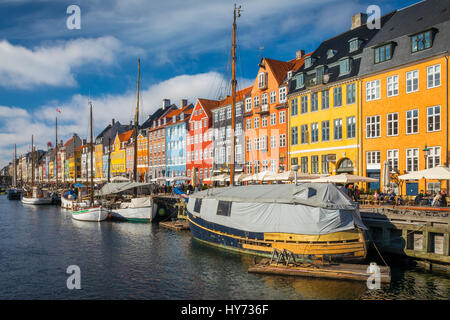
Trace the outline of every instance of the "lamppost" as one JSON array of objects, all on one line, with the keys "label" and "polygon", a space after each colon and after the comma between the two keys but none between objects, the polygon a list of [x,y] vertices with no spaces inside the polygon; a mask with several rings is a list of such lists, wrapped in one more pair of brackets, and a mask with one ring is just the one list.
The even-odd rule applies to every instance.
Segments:
[{"label": "lamppost", "polygon": [[[428,165],[428,158],[430,150],[427,146],[427,144],[426,144],[424,149],[422,151],[424,152],[425,164],[425,169],[427,169]],[[427,188],[426,177],[425,180],[425,195],[427,192]]]}]

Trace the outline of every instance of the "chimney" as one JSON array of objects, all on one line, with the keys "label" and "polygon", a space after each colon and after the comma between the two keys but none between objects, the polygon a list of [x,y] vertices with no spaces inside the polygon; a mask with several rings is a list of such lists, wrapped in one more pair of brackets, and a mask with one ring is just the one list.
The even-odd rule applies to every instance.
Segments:
[{"label": "chimney", "polygon": [[113,127],[115,123],[115,119],[113,117],[112,121],[112,125]]},{"label": "chimney", "polygon": [[352,21],[351,30],[352,30],[361,26],[367,23],[367,14],[363,13],[358,13],[352,16]]},{"label": "chimney", "polygon": [[170,106],[170,99],[163,99],[162,102],[162,109],[165,110],[165,108]]},{"label": "chimney", "polygon": [[180,108],[182,108],[186,106],[188,101],[187,99],[181,99],[180,102]]},{"label": "chimney", "polygon": [[296,60],[298,60],[302,58],[305,54],[305,50],[301,49],[301,50],[296,51]]}]

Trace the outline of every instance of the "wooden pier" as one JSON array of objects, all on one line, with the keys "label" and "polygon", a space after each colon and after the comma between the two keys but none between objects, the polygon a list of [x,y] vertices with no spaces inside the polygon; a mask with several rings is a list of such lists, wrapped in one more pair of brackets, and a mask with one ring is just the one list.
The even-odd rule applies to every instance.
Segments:
[{"label": "wooden pier", "polygon": [[406,256],[412,258],[416,262],[417,266],[423,267],[428,270],[450,273],[450,258],[449,254],[450,240],[450,208],[417,207],[395,206],[361,206],[360,211],[364,223],[369,229],[369,240],[373,241],[379,250],[383,253],[388,253]]}]

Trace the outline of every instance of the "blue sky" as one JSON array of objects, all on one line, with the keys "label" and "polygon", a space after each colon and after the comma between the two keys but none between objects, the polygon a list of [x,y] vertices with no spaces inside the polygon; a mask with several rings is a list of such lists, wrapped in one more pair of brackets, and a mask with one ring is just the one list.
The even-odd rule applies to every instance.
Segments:
[{"label": "blue sky", "polygon": [[[0,0],[0,167],[8,163],[12,157],[14,142],[18,145],[19,154],[30,149],[31,134],[35,135],[38,147],[44,148],[48,141],[54,141],[54,120],[58,116],[60,138],[67,139],[74,132],[85,138],[88,134],[88,98],[94,102],[95,132],[99,132],[114,118],[125,124],[131,120],[136,98],[137,59],[141,57],[141,121],[159,106],[162,99],[167,98],[178,104],[183,97],[194,103],[196,97],[217,98],[229,88],[231,29],[234,1],[222,0],[172,0],[160,1],[138,0],[109,1],[101,0]],[[243,10],[238,21],[238,87],[243,88],[251,84],[258,69],[257,65],[261,56],[281,60],[293,60],[296,50],[312,51],[323,41],[349,29],[352,15],[358,12],[365,12],[368,5],[379,5],[383,14],[413,4],[416,0],[247,0],[237,2]],[[66,27],[67,7],[74,4],[81,8],[81,30],[70,30]],[[56,113],[56,108],[62,109],[62,114]]]}]

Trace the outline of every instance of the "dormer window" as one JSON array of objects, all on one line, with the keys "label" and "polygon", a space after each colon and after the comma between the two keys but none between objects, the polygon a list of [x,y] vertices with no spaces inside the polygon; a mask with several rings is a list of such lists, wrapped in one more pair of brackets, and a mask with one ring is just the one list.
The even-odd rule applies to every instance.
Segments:
[{"label": "dormer window", "polygon": [[336,50],[330,49],[327,51],[327,59],[329,59],[333,57],[334,57],[337,52]]},{"label": "dormer window", "polygon": [[176,121],[176,116],[173,116],[172,118],[172,122],[175,123]]},{"label": "dormer window", "polygon": [[267,72],[262,72],[258,74],[258,87],[259,89],[263,89],[267,88]]},{"label": "dormer window", "polygon": [[311,67],[312,63],[312,58],[309,56],[310,57],[306,57],[305,60],[304,65],[305,63],[305,69]]},{"label": "dormer window", "polygon": [[411,36],[411,51],[412,53],[424,50],[430,48],[432,45],[432,30],[430,30]]},{"label": "dormer window", "polygon": [[292,78],[292,71],[288,71],[287,76],[288,80]]},{"label": "dormer window", "polygon": [[349,41],[349,51],[350,53],[358,50],[359,49],[360,41],[358,38],[354,38],[350,40]]},{"label": "dormer window", "polygon": [[350,58],[345,58],[341,60],[339,64],[340,68],[340,75],[344,75],[349,73],[350,71]]},{"label": "dormer window", "polygon": [[161,119],[158,119],[158,126],[162,125],[161,124]]},{"label": "dormer window", "polygon": [[319,84],[323,83],[323,79],[325,68],[325,66],[321,66],[316,68],[316,83]]},{"label": "dormer window", "polygon": [[374,49],[374,60],[375,64],[383,62],[391,59],[392,57],[392,44],[391,43],[381,46],[378,47]]},{"label": "dormer window", "polygon": [[180,120],[184,120],[184,113],[181,113],[180,116]]},{"label": "dormer window", "polygon": [[296,76],[296,89],[300,88],[304,86],[305,78],[305,74],[303,73],[298,73]]}]

